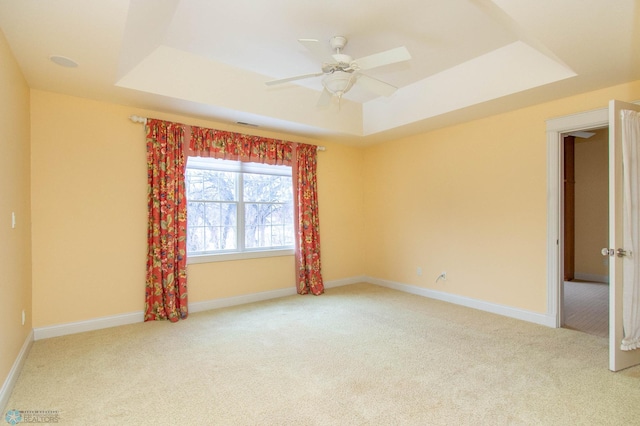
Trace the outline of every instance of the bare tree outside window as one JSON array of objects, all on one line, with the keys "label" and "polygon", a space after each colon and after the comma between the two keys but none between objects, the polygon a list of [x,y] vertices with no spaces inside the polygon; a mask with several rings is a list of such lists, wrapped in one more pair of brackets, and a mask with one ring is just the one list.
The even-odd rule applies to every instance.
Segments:
[{"label": "bare tree outside window", "polygon": [[245,247],[250,248],[275,247],[293,245],[293,219],[292,186],[291,177],[254,174],[244,174],[245,227]]},{"label": "bare tree outside window", "polygon": [[187,250],[189,254],[201,254],[272,249],[294,247],[292,176],[282,176],[282,165],[278,170],[278,174],[246,173],[202,167],[203,161],[199,161],[200,167],[187,167],[185,176],[188,208]]}]

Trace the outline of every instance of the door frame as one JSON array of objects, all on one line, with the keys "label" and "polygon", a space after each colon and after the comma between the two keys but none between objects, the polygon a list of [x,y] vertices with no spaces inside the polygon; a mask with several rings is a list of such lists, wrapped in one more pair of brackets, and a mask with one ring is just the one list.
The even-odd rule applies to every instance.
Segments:
[{"label": "door frame", "polygon": [[563,165],[564,152],[563,135],[576,131],[586,131],[609,126],[609,116],[608,107],[599,109],[546,120],[547,146],[547,317],[555,321],[554,325],[557,329],[562,326],[562,292],[564,252],[563,203],[564,172]]}]

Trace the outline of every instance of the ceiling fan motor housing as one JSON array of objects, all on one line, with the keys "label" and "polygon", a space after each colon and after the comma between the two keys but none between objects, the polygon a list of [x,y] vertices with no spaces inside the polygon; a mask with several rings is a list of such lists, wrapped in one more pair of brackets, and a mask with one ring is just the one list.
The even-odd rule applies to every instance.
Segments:
[{"label": "ceiling fan motor housing", "polygon": [[333,56],[333,57],[339,65],[343,68],[346,66],[350,66],[353,61],[353,60],[350,56],[345,54],[338,53],[331,56]]},{"label": "ceiling fan motor housing", "polygon": [[338,50],[338,52],[344,48],[347,43],[347,39],[345,37],[341,36],[335,36],[330,39],[330,44],[333,50]]}]

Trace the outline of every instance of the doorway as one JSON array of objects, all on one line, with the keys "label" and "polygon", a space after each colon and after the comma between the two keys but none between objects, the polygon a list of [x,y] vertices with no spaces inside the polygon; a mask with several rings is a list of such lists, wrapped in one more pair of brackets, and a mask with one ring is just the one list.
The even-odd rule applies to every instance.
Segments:
[{"label": "doorway", "polygon": [[622,123],[623,111],[634,111],[640,114],[640,105],[611,99],[607,108],[588,111],[546,120],[547,136],[547,264],[547,282],[548,296],[547,313],[550,326],[562,327],[563,311],[563,260],[564,248],[563,225],[563,136],[574,131],[600,129],[609,126],[609,240],[607,250],[609,257],[609,370],[616,371],[640,364],[640,351],[626,351],[621,346],[624,336],[623,319],[623,284],[624,276],[623,259],[628,254],[623,247],[625,231],[623,212]]},{"label": "doorway", "polygon": [[609,333],[609,308],[608,257],[601,256],[601,249],[608,246],[608,126],[587,131],[574,131],[563,135],[563,173],[564,177],[563,202],[564,257],[561,308],[562,315],[561,326],[567,328],[606,338]]}]

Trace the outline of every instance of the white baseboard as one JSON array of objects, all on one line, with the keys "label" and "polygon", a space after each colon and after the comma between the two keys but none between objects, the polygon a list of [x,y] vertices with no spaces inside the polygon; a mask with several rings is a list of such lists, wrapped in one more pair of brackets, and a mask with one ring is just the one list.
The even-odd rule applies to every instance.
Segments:
[{"label": "white baseboard", "polygon": [[78,333],[96,330],[135,323],[142,322],[144,318],[144,313],[141,311],[97,318],[81,321],[61,324],[50,326],[35,328],[34,333],[35,340],[43,339]]},{"label": "white baseboard", "polygon": [[22,369],[27,356],[34,340],[34,334],[32,330],[27,337],[20,350],[16,359],[13,364],[5,381],[0,389],[0,413],[4,415],[9,398],[19,375]]},{"label": "white baseboard", "polygon": [[364,281],[374,284],[408,293],[430,298],[447,302],[472,308],[496,314],[546,326],[556,328],[556,320],[554,316],[529,311],[483,301],[443,292],[427,289],[420,287],[370,277],[366,277]]},{"label": "white baseboard", "polygon": [[574,279],[578,280],[595,282],[602,283],[609,283],[609,279],[608,275],[587,274],[581,273],[574,273]]}]

